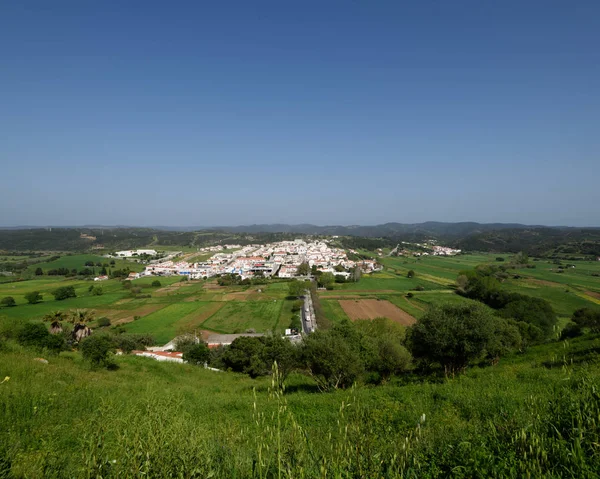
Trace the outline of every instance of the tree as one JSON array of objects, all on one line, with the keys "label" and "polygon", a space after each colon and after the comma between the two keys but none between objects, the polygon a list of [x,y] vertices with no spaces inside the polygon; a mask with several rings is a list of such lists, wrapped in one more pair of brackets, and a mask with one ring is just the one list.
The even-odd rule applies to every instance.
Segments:
[{"label": "tree", "polygon": [[332,289],[333,287],[333,283],[335,282],[335,278],[333,274],[328,272],[324,273],[319,277],[318,282],[319,285],[326,288],[327,289]]},{"label": "tree", "polygon": [[588,328],[592,332],[600,332],[600,310],[596,309],[586,308],[580,308],[574,312],[571,321],[577,325],[581,328]]},{"label": "tree", "polygon": [[103,334],[98,334],[87,338],[81,342],[80,347],[83,358],[91,363],[95,367],[104,366],[109,367],[112,363],[110,360],[110,353],[114,351],[115,347],[113,342],[110,336]]},{"label": "tree", "polygon": [[541,329],[545,337],[550,337],[553,333],[554,327],[557,323],[557,318],[550,303],[543,299],[519,295],[519,299],[507,303],[498,313],[505,318],[511,318],[517,321],[523,321],[534,325]]},{"label": "tree", "polygon": [[498,346],[493,344],[494,335],[498,328],[495,318],[490,311],[482,306],[475,304],[471,305],[446,305],[439,307],[433,307],[410,329],[409,342],[410,348],[414,357],[430,363],[439,363],[447,375],[463,372],[471,361],[482,358],[488,348],[496,348],[495,352],[499,350]]},{"label": "tree", "polygon": [[42,268],[38,267],[37,269],[36,267],[35,274],[36,276],[40,276],[43,275],[43,271]]},{"label": "tree", "polygon": [[221,359],[225,367],[236,372],[241,372],[249,375],[253,378],[263,375],[268,374],[269,368],[264,355],[264,344],[261,338],[241,336],[235,339],[229,347],[224,352]]},{"label": "tree", "polygon": [[100,286],[96,286],[92,288],[91,292],[93,296],[99,296],[103,294],[103,288]]},{"label": "tree", "polygon": [[407,278],[413,278],[415,275],[415,271],[411,269],[407,273]]},{"label": "tree", "polygon": [[360,353],[360,340],[352,326],[346,322],[335,326],[328,330],[318,330],[307,337],[302,344],[301,355],[301,360],[311,376],[315,379],[320,390],[324,391],[328,390],[348,387],[352,385],[364,370],[364,365]]},{"label": "tree", "polygon": [[288,340],[277,335],[263,337],[263,342],[265,346],[264,353],[267,364],[272,366],[276,361],[279,373],[276,377],[280,389],[288,376],[298,365],[298,348]]},{"label": "tree", "polygon": [[360,321],[354,324],[360,333],[362,333],[362,355],[367,370],[376,374],[379,381],[384,382],[388,380],[392,375],[399,374],[406,371],[410,368],[412,358],[410,353],[403,345],[405,338],[405,328],[387,318],[376,318],[370,321]]},{"label": "tree", "polygon": [[306,289],[307,289],[307,284],[303,281],[295,280],[289,283],[288,284],[289,297],[296,297],[303,296]]},{"label": "tree", "polygon": [[42,301],[43,296],[42,295],[39,291],[33,291],[31,292],[26,294],[25,297],[29,304],[36,304]]},{"label": "tree", "polygon": [[310,271],[310,268],[308,263],[306,262],[304,262],[300,264],[297,269],[297,274],[302,276],[306,276],[309,275]]},{"label": "tree", "polygon": [[60,287],[53,291],[52,293],[55,298],[55,300],[63,300],[77,296],[75,290],[73,286],[63,286],[65,287]]},{"label": "tree", "polygon": [[43,318],[44,321],[51,323],[50,328],[50,334],[58,334],[63,332],[62,322],[67,320],[67,314],[61,311],[55,311],[45,315]]},{"label": "tree", "polygon": [[210,356],[210,351],[206,343],[201,341],[187,348],[183,352],[183,360],[191,364],[198,365],[203,365],[209,360]]},{"label": "tree", "polygon": [[151,284],[152,287],[161,287],[161,282],[158,280],[154,280]]},{"label": "tree", "polygon": [[351,276],[353,282],[359,282],[361,278],[362,274],[362,270],[359,266],[355,266],[352,271]]},{"label": "tree", "polygon": [[4,297],[0,302],[0,306],[1,305],[5,307],[11,307],[16,306],[16,302],[14,298],[11,296],[6,296],[8,297]]}]

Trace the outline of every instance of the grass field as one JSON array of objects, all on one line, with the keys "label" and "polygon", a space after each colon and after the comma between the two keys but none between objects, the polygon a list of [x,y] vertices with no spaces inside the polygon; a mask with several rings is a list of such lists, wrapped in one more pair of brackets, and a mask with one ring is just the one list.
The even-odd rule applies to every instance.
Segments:
[{"label": "grass field", "polygon": [[[37,263],[27,268],[32,271],[41,267],[45,274],[50,269],[66,268],[70,270],[75,269],[78,271],[82,270],[86,268],[85,263],[92,260],[94,263],[109,264],[107,268],[118,269],[128,268],[132,271],[143,271],[144,265],[130,261],[118,259],[115,260],[115,265],[110,265],[111,260],[98,255],[88,254],[74,254],[70,255],[65,255],[54,261]],[[101,267],[94,266],[98,273]]]},{"label": "grass field", "polygon": [[203,324],[203,328],[210,330],[226,333],[241,333],[253,328],[257,332],[273,331],[282,329],[279,325],[279,320],[283,305],[283,301],[277,300],[270,300],[268,301],[250,301],[240,302],[234,301],[228,302],[215,314],[206,320]]},{"label": "grass field", "polygon": [[[474,254],[449,257],[429,256],[417,258],[411,257],[378,257],[379,261],[385,266],[384,271],[370,275],[364,275],[360,282],[336,285],[334,291],[323,291],[319,293],[326,317],[331,321],[338,321],[345,318],[345,314],[339,309],[337,301],[346,297],[375,298],[386,299],[416,318],[421,317],[430,305],[446,303],[458,304],[472,301],[452,293],[455,280],[461,271],[471,269],[480,264],[491,264],[498,266],[508,263],[510,256],[493,254]],[[508,290],[546,299],[550,302],[563,324],[576,309],[580,308],[600,305],[600,277],[592,274],[600,274],[600,261],[570,261],[576,268],[566,268],[567,261],[563,261],[565,268],[563,273],[557,273],[557,265],[550,261],[530,261],[536,268],[508,269],[511,277],[504,282],[502,287]],[[413,270],[416,275],[411,279],[407,278],[408,270]],[[404,298],[409,291],[413,294],[413,298]],[[505,262],[496,261],[496,257],[504,257]],[[512,275],[519,275],[521,279],[513,279]],[[414,291],[419,286],[425,291]]]},{"label": "grass field", "polygon": [[496,367],[470,368],[464,375],[439,381],[401,377],[379,387],[358,385],[351,390],[319,394],[311,377],[291,374],[283,397],[269,393],[271,377],[254,379],[234,373],[217,373],[189,365],[156,362],[150,359],[127,356],[115,357],[118,370],[91,370],[78,353],[70,352],[48,357],[48,365],[34,360],[39,353],[8,344],[0,353],[0,378],[11,378],[0,385],[0,464],[10,477],[52,478],[65,477],[278,477],[318,477],[596,477],[598,469],[598,381],[600,366],[592,353],[600,348],[600,339],[594,337],[540,346],[502,359]]}]

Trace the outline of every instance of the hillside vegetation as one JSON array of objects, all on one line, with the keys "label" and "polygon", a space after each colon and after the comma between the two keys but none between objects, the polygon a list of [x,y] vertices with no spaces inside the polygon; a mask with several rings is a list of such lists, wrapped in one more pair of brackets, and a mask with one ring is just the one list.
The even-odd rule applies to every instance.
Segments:
[{"label": "hillside vegetation", "polygon": [[600,391],[598,356],[600,340],[596,335],[535,347],[523,354],[511,355],[492,368],[473,368],[455,379],[414,380],[407,376],[378,387],[361,386],[345,391],[317,394],[315,384],[306,376],[290,375],[285,393],[267,377],[255,379],[232,373],[217,373],[188,365],[162,364],[145,358],[117,357],[118,370],[90,369],[77,353],[67,352],[47,357],[48,365],[35,360],[36,353],[7,342],[0,353],[0,403],[0,475],[9,477],[333,477],[595,477],[600,467]]}]

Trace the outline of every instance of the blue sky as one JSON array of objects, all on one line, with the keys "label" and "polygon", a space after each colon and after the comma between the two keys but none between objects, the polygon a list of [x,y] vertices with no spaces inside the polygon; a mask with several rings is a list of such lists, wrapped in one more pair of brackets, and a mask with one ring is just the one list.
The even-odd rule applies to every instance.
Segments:
[{"label": "blue sky", "polygon": [[2,165],[0,225],[122,224],[137,225],[228,225],[257,223],[374,224],[386,222],[455,221],[510,222],[600,226],[600,1],[407,2],[287,1],[262,2],[46,1],[0,2],[0,161]]}]

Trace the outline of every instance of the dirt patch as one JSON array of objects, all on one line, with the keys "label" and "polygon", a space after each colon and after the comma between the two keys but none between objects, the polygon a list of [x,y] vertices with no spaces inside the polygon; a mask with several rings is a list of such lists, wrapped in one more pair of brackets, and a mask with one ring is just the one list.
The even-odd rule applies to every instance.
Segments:
[{"label": "dirt patch", "polygon": [[525,281],[529,283],[542,286],[559,287],[565,287],[565,285],[560,283],[544,280],[529,278],[528,277]]},{"label": "dirt patch", "polygon": [[112,325],[124,324],[133,321],[135,316],[139,316],[142,317],[163,308],[165,304],[151,304],[153,305],[148,305],[132,310],[109,310],[105,312],[100,310],[98,312],[97,317],[107,316],[111,320]]},{"label": "dirt patch", "polygon": [[600,300],[600,293],[591,291],[585,291],[585,294],[594,298]]},{"label": "dirt patch", "polygon": [[406,326],[414,324],[416,320],[415,318],[388,301],[384,300],[368,299],[363,299],[359,300],[339,300],[339,304],[351,320],[372,319],[380,317],[385,317]]},{"label": "dirt patch", "polygon": [[208,283],[204,284],[203,289],[208,290],[217,290],[222,288],[224,288],[216,283],[210,282],[212,283]]}]

